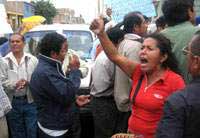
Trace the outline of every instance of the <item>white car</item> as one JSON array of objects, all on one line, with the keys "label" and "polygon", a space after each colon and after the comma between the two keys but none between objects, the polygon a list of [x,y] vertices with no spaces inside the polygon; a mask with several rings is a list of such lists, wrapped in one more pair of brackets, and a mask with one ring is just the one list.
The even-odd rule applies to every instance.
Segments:
[{"label": "white car", "polygon": [[93,64],[90,53],[92,49],[94,37],[93,33],[89,30],[89,25],[81,24],[52,24],[50,25],[40,25],[35,27],[25,34],[26,44],[25,51],[28,52],[33,53],[31,54],[36,55],[38,54],[37,45],[38,43],[44,35],[51,32],[55,32],[59,33],[63,35],[67,38],[69,51],[65,59],[63,66],[63,70],[65,71],[67,70],[68,62],[68,57],[69,57],[71,53],[78,55],[78,56],[80,60],[80,69],[82,73],[82,76],[80,88],[80,93],[87,93],[84,91],[88,91],[89,90],[91,78],[91,68]]}]

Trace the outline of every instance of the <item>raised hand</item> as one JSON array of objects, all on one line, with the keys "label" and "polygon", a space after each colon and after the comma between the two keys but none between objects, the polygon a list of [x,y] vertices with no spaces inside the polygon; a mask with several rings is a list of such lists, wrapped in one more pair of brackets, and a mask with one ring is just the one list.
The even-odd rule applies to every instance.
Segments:
[{"label": "raised hand", "polygon": [[104,30],[104,26],[105,28],[103,19],[99,18],[98,19],[94,19],[91,24],[90,26],[90,30],[91,30],[96,34],[98,35],[99,34],[103,32]]},{"label": "raised hand", "polygon": [[80,66],[80,62],[78,56],[73,54],[73,55],[69,57],[69,64],[68,69],[70,70],[79,69]]}]

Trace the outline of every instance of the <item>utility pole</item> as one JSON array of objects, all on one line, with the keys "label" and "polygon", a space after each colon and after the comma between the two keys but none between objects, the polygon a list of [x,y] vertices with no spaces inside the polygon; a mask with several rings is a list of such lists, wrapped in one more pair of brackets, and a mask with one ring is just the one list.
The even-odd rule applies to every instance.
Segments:
[{"label": "utility pole", "polygon": [[100,0],[97,0],[98,11],[98,15],[100,15]]}]

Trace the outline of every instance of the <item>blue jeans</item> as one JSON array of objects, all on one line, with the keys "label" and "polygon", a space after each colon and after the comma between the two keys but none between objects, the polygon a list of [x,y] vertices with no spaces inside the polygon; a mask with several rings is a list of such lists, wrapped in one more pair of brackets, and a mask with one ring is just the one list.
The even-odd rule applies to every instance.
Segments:
[{"label": "blue jeans", "polygon": [[13,98],[12,105],[13,109],[7,114],[7,118],[9,129],[10,127],[11,138],[37,138],[37,111],[35,103],[28,103],[26,97],[21,97],[17,98]]}]

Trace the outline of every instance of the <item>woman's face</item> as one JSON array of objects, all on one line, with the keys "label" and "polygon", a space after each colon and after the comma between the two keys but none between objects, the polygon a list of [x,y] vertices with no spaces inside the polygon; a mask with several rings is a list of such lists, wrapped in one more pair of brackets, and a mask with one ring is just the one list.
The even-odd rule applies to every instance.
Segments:
[{"label": "woman's face", "polygon": [[157,40],[154,39],[149,37],[150,38],[146,38],[143,43],[141,50],[139,53],[139,55],[141,62],[141,68],[143,72],[152,73],[150,72],[156,71],[160,69],[161,69],[161,64],[165,59],[166,61],[166,57],[165,57],[160,53],[160,49],[157,46]]}]

